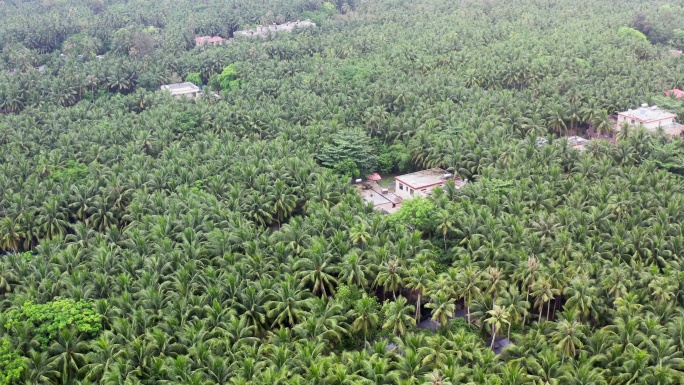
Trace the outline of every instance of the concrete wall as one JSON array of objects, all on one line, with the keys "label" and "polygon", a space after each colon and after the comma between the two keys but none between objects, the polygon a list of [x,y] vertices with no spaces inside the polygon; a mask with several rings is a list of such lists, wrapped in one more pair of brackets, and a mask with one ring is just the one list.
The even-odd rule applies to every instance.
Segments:
[{"label": "concrete wall", "polygon": [[398,180],[395,180],[395,194],[403,199],[410,199],[414,197],[419,196],[427,197],[429,193],[431,193],[432,189],[439,186],[444,186],[444,183],[426,188],[421,190],[415,190],[409,186],[405,185]]},{"label": "concrete wall", "polygon": [[[674,118],[668,118],[660,121],[650,122],[643,124],[646,129],[650,130],[654,130],[661,126],[664,127],[672,125],[674,122]],[[635,120],[633,124],[631,119],[628,119],[624,116],[618,116],[618,128],[625,120],[631,125],[637,126],[641,123]]]},{"label": "concrete wall", "polygon": [[186,93],[181,93],[173,94],[173,96],[177,97],[181,97],[196,98],[199,96],[199,92],[197,91],[192,91],[194,92]]}]

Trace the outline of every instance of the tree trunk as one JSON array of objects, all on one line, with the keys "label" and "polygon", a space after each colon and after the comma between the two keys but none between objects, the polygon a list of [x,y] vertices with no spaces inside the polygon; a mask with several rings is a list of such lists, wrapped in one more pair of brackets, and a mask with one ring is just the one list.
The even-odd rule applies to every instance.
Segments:
[{"label": "tree trunk", "polygon": [[471,324],[470,311],[470,306],[466,306],[467,308],[467,316],[468,324]]},{"label": "tree trunk", "polygon": [[447,250],[447,244],[446,237],[446,233],[444,233],[444,246],[446,252]]},{"label": "tree trunk", "polygon": [[549,300],[549,303],[547,305],[547,310],[546,319],[548,322],[549,318],[550,311],[551,305],[551,300]]},{"label": "tree trunk", "polygon": [[[527,312],[525,310],[525,313],[522,322],[522,330],[524,333],[525,328]],[[527,289],[526,302],[530,303],[529,302],[529,298],[530,290],[529,283]]]},{"label": "tree trunk", "polygon": [[512,323],[511,321],[508,325],[507,338],[509,341],[510,339],[510,332]]},{"label": "tree trunk", "polygon": [[542,314],[543,308],[543,304],[542,304],[539,309],[539,314],[538,323],[542,322],[541,321]]},{"label": "tree trunk", "polygon": [[495,341],[496,335],[496,329],[493,328],[492,330],[493,334],[492,335],[492,339],[491,343],[490,348],[491,349],[493,350],[493,346]]},{"label": "tree trunk", "polygon": [[416,307],[416,312],[415,316],[416,322],[416,326],[420,321],[420,311],[421,297],[421,293],[419,293],[418,296]]}]

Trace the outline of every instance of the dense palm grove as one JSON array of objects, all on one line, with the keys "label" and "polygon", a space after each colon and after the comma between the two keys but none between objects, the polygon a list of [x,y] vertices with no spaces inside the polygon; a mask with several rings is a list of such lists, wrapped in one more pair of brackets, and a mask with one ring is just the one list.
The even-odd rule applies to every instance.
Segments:
[{"label": "dense palm grove", "polygon": [[[359,1],[173,1],[6,1],[1,2],[0,118],[0,384],[680,384],[684,379],[684,203],[682,139],[638,129],[621,131],[616,144],[592,142],[584,153],[568,148],[562,134],[587,130],[610,131],[607,115],[646,102],[663,102],[683,113],[680,103],[660,97],[665,89],[684,86],[684,61],[667,53],[684,44],[684,8],[664,1],[477,0]],[[374,165],[394,173],[440,166],[472,181],[460,191],[450,183],[427,200],[407,204],[396,214],[382,215],[366,204],[349,183],[349,177]],[[261,39],[236,39],[225,47],[192,48],[195,35],[231,36],[236,29],[311,16],[319,26]],[[198,101],[174,99],[157,88],[195,73],[208,85],[229,65],[240,78],[216,97],[207,91]],[[363,149],[336,165],[328,162],[334,147]],[[513,343],[499,356],[490,347],[503,335]],[[435,332],[415,326],[427,316],[440,325]]]}]

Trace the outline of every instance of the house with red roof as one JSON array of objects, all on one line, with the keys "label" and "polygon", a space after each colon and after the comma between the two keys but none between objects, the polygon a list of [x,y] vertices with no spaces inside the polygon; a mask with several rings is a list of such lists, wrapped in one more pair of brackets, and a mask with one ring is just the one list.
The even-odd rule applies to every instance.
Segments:
[{"label": "house with red roof", "polygon": [[677,99],[682,99],[680,98],[684,97],[684,91],[683,91],[679,89],[673,89],[664,91],[665,96],[673,96]]}]

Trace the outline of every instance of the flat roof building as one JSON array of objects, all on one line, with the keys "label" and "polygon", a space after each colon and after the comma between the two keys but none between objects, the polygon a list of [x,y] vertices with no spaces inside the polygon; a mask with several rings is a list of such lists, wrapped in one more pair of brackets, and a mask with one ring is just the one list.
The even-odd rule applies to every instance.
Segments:
[{"label": "flat roof building", "polygon": [[290,32],[295,28],[312,27],[317,25],[309,19],[304,20],[299,20],[282,24],[275,24],[264,26],[258,26],[253,29],[238,31],[235,33],[236,35],[251,36],[259,36],[264,37],[268,36],[268,32]]},{"label": "flat roof building", "polygon": [[192,83],[188,82],[180,83],[165,85],[161,85],[161,90],[169,91],[173,96],[180,97],[188,97],[195,98],[199,96],[200,88]]},{"label": "flat roof building", "polygon": [[621,125],[626,122],[629,126],[642,125],[648,130],[653,131],[659,127],[668,127],[674,124],[674,120],[678,115],[661,109],[656,106],[650,106],[644,103],[638,108],[618,113],[618,118],[617,122],[619,131]]},{"label": "flat roof building", "polygon": [[447,180],[454,180],[458,189],[468,182],[458,178],[454,178],[453,174],[449,173],[442,169],[438,168],[433,168],[426,170],[420,171],[395,177],[395,194],[400,197],[409,199],[417,194],[421,196],[427,196],[431,195],[432,189],[439,186],[444,186]]},{"label": "flat roof building", "polygon": [[194,40],[196,44],[196,46],[201,46],[205,44],[210,44],[215,45],[222,44],[225,40],[222,38],[218,36],[211,37],[209,36],[204,36],[202,37],[196,37]]},{"label": "flat roof building", "polygon": [[567,138],[569,147],[576,149],[579,151],[584,151],[585,147],[590,141],[590,140],[577,136],[571,136]]}]

